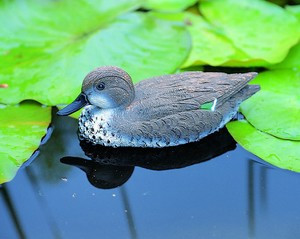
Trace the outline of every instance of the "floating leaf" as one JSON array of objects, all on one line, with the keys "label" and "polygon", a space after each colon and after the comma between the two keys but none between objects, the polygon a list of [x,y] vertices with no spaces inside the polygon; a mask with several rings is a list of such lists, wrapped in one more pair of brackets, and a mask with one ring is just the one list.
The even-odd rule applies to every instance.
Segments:
[{"label": "floating leaf", "polygon": [[151,76],[164,74],[173,72],[180,66],[188,54],[190,47],[190,38],[183,25],[177,23],[156,18],[152,14],[138,13],[132,13],[120,16],[113,20],[111,18],[135,6],[137,1],[82,1],[74,1],[62,0],[60,1],[50,1],[44,4],[38,1],[43,6],[37,5],[36,1],[14,1],[5,5],[0,20],[6,20],[7,24],[2,24],[0,35],[0,40],[4,40],[0,45],[0,80],[0,84],[9,84],[8,88],[0,88],[0,102],[10,104],[16,103],[26,99],[33,99],[47,105],[53,105],[70,103],[79,93],[82,81],[85,75],[95,67],[105,65],[114,65],[124,68],[132,77],[135,82]]},{"label": "floating leaf", "polygon": [[147,9],[151,9],[161,11],[171,12],[184,10],[185,9],[195,4],[198,0],[145,0],[145,3],[142,5]]},{"label": "floating leaf", "polygon": [[291,170],[293,171],[300,172],[300,142],[298,141],[283,140],[257,130],[253,127],[246,121],[234,121],[227,124],[226,126],[230,133],[239,144],[247,150],[261,158],[266,161],[278,167]]},{"label": "floating leaf", "polygon": [[291,70],[273,70],[275,71],[264,72],[258,75],[251,83],[260,85],[261,89],[259,92],[246,101],[241,104],[241,110],[247,119],[255,128],[280,138],[295,140],[300,140],[300,72]]},{"label": "floating leaf", "polygon": [[[292,5],[294,6],[286,6],[287,11],[288,11],[296,16],[300,22],[300,5]],[[300,2],[298,3],[300,4]]]},{"label": "floating leaf", "polygon": [[238,51],[228,39],[215,27],[207,22],[199,15],[194,14],[190,13],[185,13],[182,17],[182,19],[186,24],[192,38],[192,50],[187,60],[182,67],[185,67],[193,65],[199,65],[208,64],[214,66],[221,65],[235,58],[239,58],[236,55]]},{"label": "floating leaf", "polygon": [[271,69],[282,69],[291,68],[300,70],[300,43],[299,43],[291,49],[287,56],[283,61],[278,64],[272,65],[268,67]]},{"label": "floating leaf", "polygon": [[[274,65],[272,65],[268,68],[275,69],[282,69],[287,68],[300,69],[300,43],[299,43],[293,47],[289,52],[287,56],[283,61],[278,64]],[[298,6],[288,6],[287,9],[289,11],[295,15],[298,18],[299,22],[299,26],[300,24],[300,5]]]},{"label": "floating leaf", "polygon": [[238,59],[242,60],[247,57],[243,52],[238,49],[234,47],[230,40],[229,41],[223,33],[216,27],[207,22],[203,17],[198,14],[191,12],[173,13],[165,14],[155,12],[151,14],[162,19],[169,20],[176,22],[181,22],[186,25],[186,27],[190,34],[192,39],[192,48],[188,58],[180,68],[190,68],[208,64],[214,66],[226,64],[229,62],[232,62]]},{"label": "floating leaf", "polygon": [[[247,58],[241,58],[242,65],[249,65],[257,66],[277,63],[283,60],[292,46],[296,44],[300,36],[299,22],[295,16],[286,10],[274,4],[259,0],[211,0],[209,1],[204,1],[199,4],[201,12],[208,21],[222,30],[223,34],[231,40],[235,47],[246,54]],[[224,65],[240,65],[234,61]]]},{"label": "floating leaf", "polygon": [[30,102],[20,104],[19,106],[7,106],[1,105],[0,112],[0,184],[4,182],[9,181],[13,178],[19,168],[33,153],[38,147],[40,145],[41,139],[46,133],[51,119],[51,107],[43,107],[38,104]]}]

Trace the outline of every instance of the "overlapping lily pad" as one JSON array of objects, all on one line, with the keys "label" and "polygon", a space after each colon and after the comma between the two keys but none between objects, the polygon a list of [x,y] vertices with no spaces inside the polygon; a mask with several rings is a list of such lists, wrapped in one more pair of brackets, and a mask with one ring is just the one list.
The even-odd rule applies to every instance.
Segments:
[{"label": "overlapping lily pad", "polygon": [[185,9],[193,5],[198,1],[196,0],[145,0],[145,3],[142,5],[147,9],[151,9],[160,11],[173,12],[180,11]]},{"label": "overlapping lily pad", "polygon": [[241,110],[251,124],[260,130],[280,138],[294,140],[300,140],[300,71],[288,70],[275,70],[259,74],[252,82],[254,84],[259,84],[261,88],[260,92],[250,98],[241,105]]},{"label": "overlapping lily pad", "polygon": [[[269,66],[269,68],[274,69],[293,69],[296,70],[297,68],[299,72],[300,70],[300,43],[299,43],[291,49],[287,56],[283,61],[278,64],[273,65]],[[300,25],[300,22],[299,23]]]},{"label": "overlapping lily pad", "polygon": [[5,4],[1,19],[9,23],[2,25],[0,33],[0,78],[0,84],[8,84],[7,88],[0,89],[0,102],[8,104],[18,103],[24,99],[33,99],[47,105],[55,105],[71,102],[79,92],[82,81],[85,75],[95,67],[103,65],[114,65],[124,68],[132,77],[135,82],[151,76],[164,74],[173,72],[187,57],[190,47],[190,38],[183,25],[169,21],[155,18],[152,14],[138,13],[131,13],[116,17],[121,13],[138,6],[137,1],[99,1],[85,0],[75,1],[61,0],[42,3],[38,1],[15,1]]},{"label": "overlapping lily pad", "polygon": [[232,42],[235,47],[245,54],[240,56],[232,61],[225,64],[231,66],[245,65],[246,66],[264,66],[282,61],[287,54],[290,48],[298,42],[300,34],[299,22],[295,16],[286,10],[274,4],[259,0],[247,1],[249,0],[211,0],[209,1],[203,1],[199,4],[201,12],[208,21],[220,29],[225,36]]},{"label": "overlapping lily pad", "polygon": [[278,167],[298,172],[300,172],[300,141],[283,140],[257,130],[246,121],[235,121],[227,124],[226,126],[229,131],[236,141],[240,143],[242,147],[268,162]]},{"label": "overlapping lily pad", "polygon": [[36,103],[29,102],[27,103],[23,103],[17,106],[10,106],[0,105],[0,184],[12,179],[21,165],[28,159],[39,146],[42,138],[46,133],[51,119],[51,107],[43,107]]},{"label": "overlapping lily pad", "polygon": [[228,39],[215,27],[207,22],[199,15],[194,14],[190,13],[185,13],[182,15],[182,19],[186,24],[188,29],[192,37],[193,46],[189,57],[182,67],[187,67],[193,65],[199,65],[208,64],[214,66],[221,65],[233,59],[237,52],[238,51]]},{"label": "overlapping lily pad", "polygon": [[[293,14],[300,20],[300,5],[290,5],[292,6],[286,6],[287,11],[291,12]],[[300,2],[298,3],[300,4]]]},{"label": "overlapping lily pad", "polygon": [[[285,68],[296,69],[300,70],[300,42],[292,48],[289,52],[286,58],[281,62],[277,64],[273,65],[272,65],[268,68],[275,69],[280,69]],[[300,5],[296,6],[288,6],[287,9],[290,12],[295,15],[298,19],[299,24],[300,26]]]}]

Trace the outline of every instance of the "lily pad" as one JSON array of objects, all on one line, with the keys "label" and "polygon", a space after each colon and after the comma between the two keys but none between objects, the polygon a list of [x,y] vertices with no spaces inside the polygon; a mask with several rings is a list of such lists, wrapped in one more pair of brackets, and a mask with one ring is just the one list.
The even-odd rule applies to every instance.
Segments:
[{"label": "lily pad", "polygon": [[[262,66],[277,63],[283,60],[287,54],[290,48],[298,42],[300,35],[299,23],[296,17],[286,10],[274,4],[265,1],[257,0],[211,0],[209,1],[204,1],[199,4],[201,12],[208,21],[220,29],[231,41],[236,48],[245,53],[247,57],[241,59],[243,65]],[[239,65],[234,61],[225,65]]]},{"label": "lily pad", "polygon": [[274,70],[272,71],[264,72],[258,75],[251,83],[260,85],[261,89],[259,92],[246,101],[242,103],[240,109],[247,119],[255,128],[280,138],[294,140],[300,140],[300,72],[292,70]]},{"label": "lily pad", "polygon": [[[7,24],[2,24],[0,34],[0,40],[4,40],[0,45],[0,84],[8,84],[7,88],[0,88],[0,102],[8,104],[14,104],[26,99],[33,99],[47,105],[53,105],[70,103],[79,93],[82,81],[85,75],[95,67],[105,65],[115,65],[125,69],[132,77],[135,82],[148,77],[174,72],[182,63],[188,55],[190,47],[190,37],[184,26],[175,22],[156,18],[152,14],[142,13],[131,13],[116,17],[117,15],[135,7],[137,1],[82,1],[74,1],[63,0],[59,1],[48,1],[44,5],[39,1],[38,8],[36,1],[9,1],[2,9],[3,13],[0,19],[6,19]],[[25,14],[23,5],[27,6]]]},{"label": "lily pad", "polygon": [[36,103],[27,102],[16,106],[10,106],[0,105],[0,159],[0,184],[9,181],[13,178],[20,167],[33,153],[39,146],[42,138],[47,133],[47,128],[51,120],[51,107],[44,107]]},{"label": "lily pad", "polygon": [[[281,62],[278,64],[272,65],[268,68],[275,69],[282,69],[287,68],[300,69],[300,42],[292,48],[289,52],[286,58]],[[290,6],[286,7],[288,11],[295,15],[298,19],[299,23],[300,26],[300,5],[298,6]]]},{"label": "lily pad", "polygon": [[198,0],[145,0],[145,2],[143,5],[146,9],[150,9],[155,10],[169,12],[174,12],[183,10],[195,4]]},{"label": "lily pad", "polygon": [[239,144],[247,150],[273,165],[282,168],[298,172],[300,172],[300,141],[283,140],[257,130],[246,121],[235,121],[227,124],[226,126],[230,133]]},{"label": "lily pad", "polygon": [[272,65],[267,68],[274,69],[288,69],[288,68],[297,70],[296,69],[300,70],[300,43],[299,43],[291,49],[287,56],[283,61],[278,64]]},{"label": "lily pad", "polygon": [[214,66],[218,66],[238,58],[243,58],[237,56],[239,50],[234,47],[230,40],[228,40],[224,34],[220,30],[214,26],[208,23],[202,16],[186,12],[181,15],[181,19],[186,23],[188,31],[190,32],[192,39],[192,43],[193,43],[191,52],[188,58],[182,67],[186,67],[194,65],[203,65],[208,64]]},{"label": "lily pad", "polygon": [[[288,11],[296,16],[300,22],[300,5],[291,5],[293,6],[286,6],[287,11]],[[300,2],[298,3],[300,4]]]}]

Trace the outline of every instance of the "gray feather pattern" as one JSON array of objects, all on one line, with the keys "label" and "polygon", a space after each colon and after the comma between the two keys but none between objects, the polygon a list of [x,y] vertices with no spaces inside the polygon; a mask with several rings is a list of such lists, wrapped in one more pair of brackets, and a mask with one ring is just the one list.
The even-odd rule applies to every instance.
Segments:
[{"label": "gray feather pattern", "polygon": [[[247,84],[257,73],[233,74],[193,72],[186,72],[178,74],[157,77],[142,81],[135,85],[135,97],[129,106],[123,109],[114,109],[109,122],[109,126],[105,129],[114,135],[109,137],[109,142],[102,137],[90,140],[96,143],[112,146],[162,147],[182,144],[196,141],[217,130],[225,125],[236,114],[239,104],[259,90],[259,86],[251,86]],[[218,99],[215,111],[200,109],[201,104],[213,101]],[[86,120],[93,118],[93,114],[89,113],[90,117],[83,111],[83,116],[88,118]],[[90,137],[86,134],[82,133],[83,137]],[[103,132],[98,131],[103,137]],[[81,131],[89,130],[84,128]],[[97,112],[97,109],[91,110]]]}]

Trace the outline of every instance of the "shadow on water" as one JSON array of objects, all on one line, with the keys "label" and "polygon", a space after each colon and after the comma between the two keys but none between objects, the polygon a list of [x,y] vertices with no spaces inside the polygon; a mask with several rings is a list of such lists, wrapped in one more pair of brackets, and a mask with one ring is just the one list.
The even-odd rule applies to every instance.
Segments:
[{"label": "shadow on water", "polygon": [[225,128],[219,131],[197,142],[174,147],[160,148],[133,148],[128,147],[118,148],[106,147],[98,145],[94,145],[86,141],[81,141],[80,145],[85,154],[92,160],[76,157],[63,157],[61,160],[62,163],[75,166],[81,169],[85,172],[90,183],[97,188],[109,189],[117,187],[125,183],[132,175],[135,166],[153,170],[162,170],[177,169],[204,162],[236,148],[236,143]]}]

